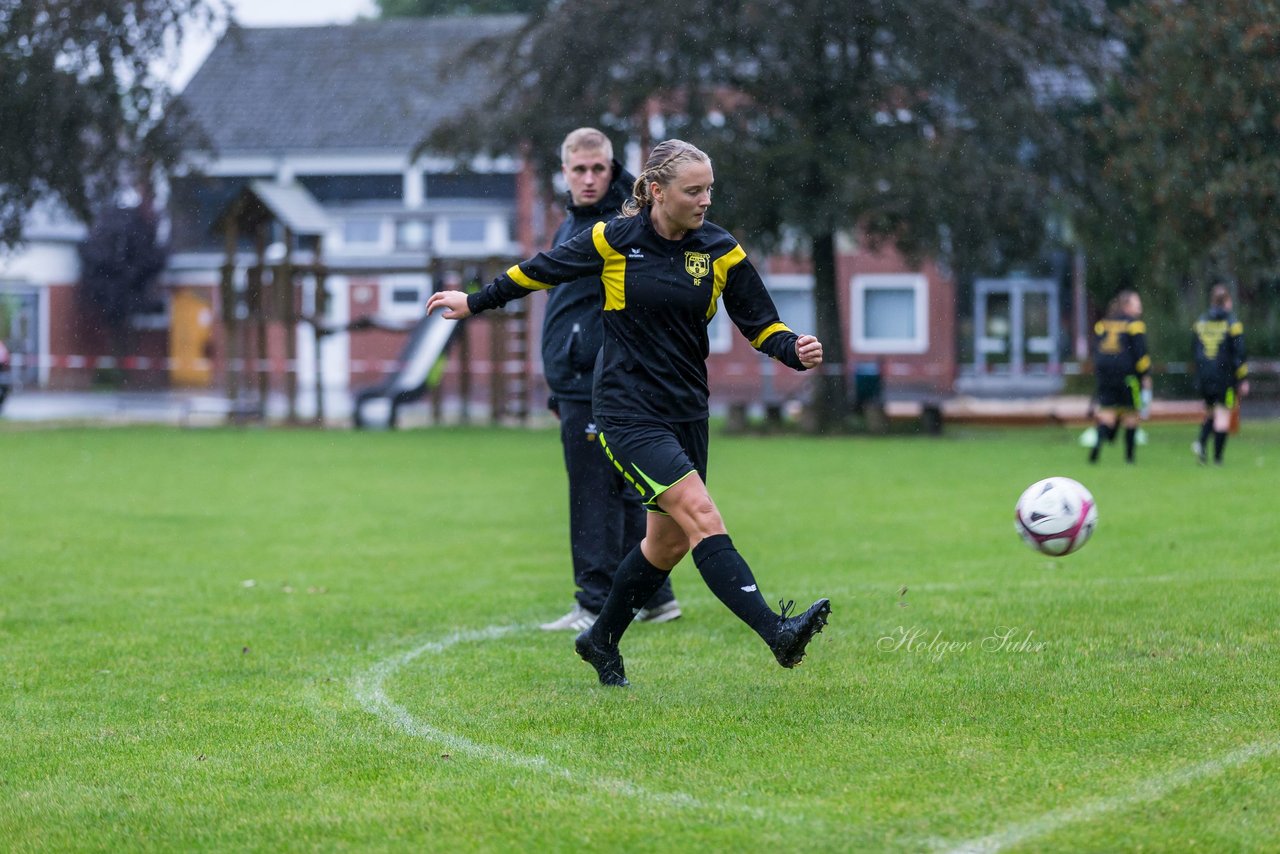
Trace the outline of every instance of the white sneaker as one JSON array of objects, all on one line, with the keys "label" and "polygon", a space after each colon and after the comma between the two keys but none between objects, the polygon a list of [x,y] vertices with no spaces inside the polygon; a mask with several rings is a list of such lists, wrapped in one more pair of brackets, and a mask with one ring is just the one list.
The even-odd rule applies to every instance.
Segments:
[{"label": "white sneaker", "polygon": [[1200,441],[1196,440],[1191,445],[1191,449],[1193,453],[1197,458],[1198,462],[1202,465],[1206,464],[1207,460],[1204,447]]},{"label": "white sneaker", "polygon": [[597,619],[598,615],[584,608],[576,602],[572,610],[557,620],[539,625],[541,629],[547,631],[570,631],[581,632],[591,627]]},{"label": "white sneaker", "polygon": [[639,611],[634,619],[638,622],[657,623],[665,623],[676,619],[682,616],[682,611],[677,600],[673,600],[651,609],[646,608]]}]

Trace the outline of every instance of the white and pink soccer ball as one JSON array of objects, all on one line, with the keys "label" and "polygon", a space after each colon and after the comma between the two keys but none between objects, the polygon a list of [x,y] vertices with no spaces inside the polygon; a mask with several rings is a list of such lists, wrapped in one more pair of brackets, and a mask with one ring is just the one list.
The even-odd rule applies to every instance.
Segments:
[{"label": "white and pink soccer ball", "polygon": [[1092,494],[1080,482],[1064,477],[1050,477],[1032,484],[1022,494],[1015,505],[1015,528],[1027,544],[1041,553],[1052,556],[1064,556],[1080,549],[1090,538],[1097,524],[1097,508]]}]

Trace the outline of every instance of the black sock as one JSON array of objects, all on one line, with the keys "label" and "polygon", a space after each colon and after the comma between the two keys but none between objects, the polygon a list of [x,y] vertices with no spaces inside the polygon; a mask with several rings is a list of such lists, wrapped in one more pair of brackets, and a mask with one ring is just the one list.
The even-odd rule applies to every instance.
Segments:
[{"label": "black sock", "polygon": [[610,645],[616,645],[636,614],[669,577],[669,573],[653,566],[645,557],[638,543],[620,563],[615,574],[610,592],[591,631],[598,641]]},{"label": "black sock", "polygon": [[1209,415],[1201,424],[1199,435],[1199,442],[1203,453],[1207,449],[1209,436],[1212,431],[1213,421],[1213,416]]},{"label": "black sock", "polygon": [[767,642],[772,639],[778,624],[777,615],[768,606],[759,591],[750,568],[734,547],[727,533],[706,537],[693,548],[693,558],[707,586],[735,615],[749,626]]},{"label": "black sock", "polygon": [[1101,448],[1104,443],[1110,440],[1112,433],[1112,428],[1099,422],[1096,427],[1096,441],[1090,452],[1089,461],[1098,461]]},{"label": "black sock", "polygon": [[1125,457],[1128,462],[1133,462],[1136,442],[1136,428],[1126,427],[1124,435]]},{"label": "black sock", "polygon": [[1225,432],[1214,431],[1214,460],[1218,463],[1222,463],[1223,454],[1228,434]]}]

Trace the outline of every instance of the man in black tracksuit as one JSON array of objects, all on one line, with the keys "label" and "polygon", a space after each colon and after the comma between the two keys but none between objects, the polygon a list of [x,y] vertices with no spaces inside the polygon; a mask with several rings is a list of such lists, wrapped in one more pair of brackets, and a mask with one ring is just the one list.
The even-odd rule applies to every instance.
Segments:
[{"label": "man in black tracksuit", "polygon": [[[597,274],[563,284],[549,293],[542,333],[542,357],[545,376],[551,391],[550,408],[558,414],[569,486],[571,551],[576,589],[574,607],[565,616],[541,626],[544,630],[583,631],[593,623],[609,593],[617,565],[645,535],[646,519],[639,497],[601,451],[591,405],[593,374],[602,339],[603,286]],[[570,195],[566,218],[554,236],[553,245],[559,245],[581,232],[616,216],[624,201],[630,197],[634,180],[613,157],[609,139],[598,130],[584,128],[571,132],[562,145],[562,164]],[[645,622],[666,622],[682,615],[668,580],[636,618]]]}]

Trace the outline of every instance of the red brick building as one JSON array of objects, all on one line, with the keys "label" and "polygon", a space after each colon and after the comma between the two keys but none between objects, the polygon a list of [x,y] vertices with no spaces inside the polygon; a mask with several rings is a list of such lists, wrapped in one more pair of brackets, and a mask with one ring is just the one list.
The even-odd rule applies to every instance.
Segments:
[{"label": "red brick building", "polygon": [[[254,286],[250,270],[264,258],[270,267],[286,249],[296,264],[325,263],[322,326],[338,330],[366,316],[383,326],[416,323],[428,293],[448,280],[486,277],[545,245],[559,218],[556,201],[539,198],[537,179],[520,160],[506,156],[472,163],[462,172],[449,159],[414,153],[420,140],[441,120],[484,96],[486,80],[455,67],[459,51],[479,36],[506,33],[520,24],[516,15],[462,19],[398,19],[332,27],[229,30],[181,96],[196,129],[184,165],[164,198],[173,253],[163,281],[164,314],[138,320],[137,351],[125,367],[136,384],[202,387],[221,394],[236,372],[265,370],[272,395],[281,394],[287,372],[294,371],[303,414],[314,411],[317,363],[326,417],[345,418],[357,391],[380,382],[395,368],[406,334],[374,330],[326,335],[317,349],[311,324],[298,324],[296,352],[290,360],[281,322],[267,323],[265,347],[226,318],[249,311],[245,305],[228,306],[225,296],[243,301]],[[840,242],[837,276],[848,369],[877,369],[891,389],[948,395],[956,378],[955,284],[930,264],[914,270],[892,250],[869,251],[847,240]],[[441,392],[456,404],[465,396],[478,416],[496,406],[510,415],[541,411],[545,395],[538,355],[543,296],[534,295],[519,315],[471,320],[446,357]],[[720,312],[711,325],[713,405],[780,403],[808,398],[809,377],[775,366],[754,352]],[[235,244],[234,291],[221,286],[227,246],[216,219],[254,181],[301,190],[322,212],[323,224],[305,240],[274,227],[261,246],[242,233]],[[46,318],[43,384],[60,387],[88,385],[103,344],[78,317],[71,282],[49,282],[41,306]],[[784,320],[797,331],[813,331],[813,279],[806,261],[789,255],[763,258],[743,241],[773,294]],[[316,277],[301,274],[293,280],[301,310],[316,314]],[[359,61],[333,63],[339,54]]]}]

